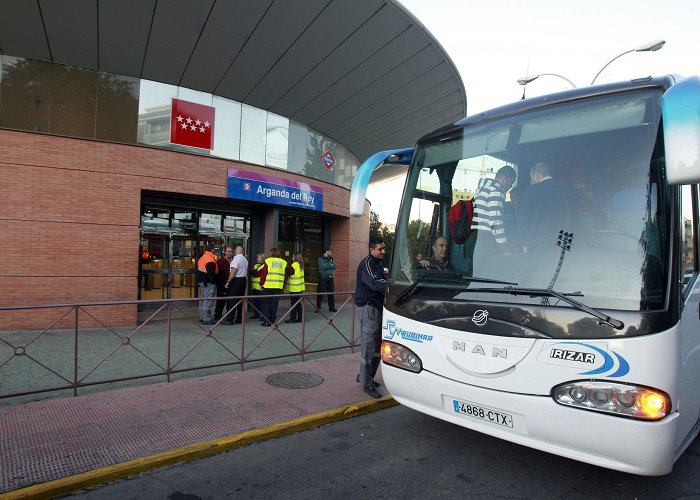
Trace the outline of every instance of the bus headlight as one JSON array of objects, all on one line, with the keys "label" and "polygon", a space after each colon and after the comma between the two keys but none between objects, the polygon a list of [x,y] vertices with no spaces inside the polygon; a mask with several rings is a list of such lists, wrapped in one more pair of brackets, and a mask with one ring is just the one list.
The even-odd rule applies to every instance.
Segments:
[{"label": "bus headlight", "polygon": [[663,392],[648,387],[601,381],[581,381],[567,383],[554,387],[551,395],[558,404],[616,415],[654,421],[662,419],[671,412],[671,401],[668,395]]},{"label": "bus headlight", "polygon": [[383,340],[381,348],[381,356],[384,363],[393,366],[414,372],[420,372],[422,368],[422,364],[420,358],[411,350],[399,344]]}]

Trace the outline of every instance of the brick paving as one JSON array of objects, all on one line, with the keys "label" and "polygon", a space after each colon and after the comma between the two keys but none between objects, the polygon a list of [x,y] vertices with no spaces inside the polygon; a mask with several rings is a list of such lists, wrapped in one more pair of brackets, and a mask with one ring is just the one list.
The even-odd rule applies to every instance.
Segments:
[{"label": "brick paving", "polygon": [[[70,397],[58,398],[0,407],[0,493],[81,473],[197,443],[225,437],[368,400],[355,378],[359,364],[359,353],[337,355],[309,361],[267,366],[246,370],[179,380],[174,382],[124,388]],[[304,389],[286,389],[273,386],[266,382],[267,376],[282,372],[296,372],[313,374],[323,378],[323,384]]]}]

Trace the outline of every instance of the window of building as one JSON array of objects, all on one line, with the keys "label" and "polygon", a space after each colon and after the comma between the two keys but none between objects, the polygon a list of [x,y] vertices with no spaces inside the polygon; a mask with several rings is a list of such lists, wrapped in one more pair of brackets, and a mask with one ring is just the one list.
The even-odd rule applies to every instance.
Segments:
[{"label": "window of building", "polygon": [[265,165],[267,126],[267,113],[263,110],[242,104],[240,161],[243,161],[260,165]]}]

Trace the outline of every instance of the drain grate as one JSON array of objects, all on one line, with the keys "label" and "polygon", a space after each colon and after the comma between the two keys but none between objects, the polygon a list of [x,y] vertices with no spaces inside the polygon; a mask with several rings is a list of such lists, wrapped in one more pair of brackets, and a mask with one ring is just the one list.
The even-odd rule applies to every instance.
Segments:
[{"label": "drain grate", "polygon": [[282,372],[278,373],[272,374],[266,378],[266,382],[271,385],[279,388],[294,389],[302,389],[315,387],[323,383],[323,378],[317,375],[311,373],[293,372]]}]

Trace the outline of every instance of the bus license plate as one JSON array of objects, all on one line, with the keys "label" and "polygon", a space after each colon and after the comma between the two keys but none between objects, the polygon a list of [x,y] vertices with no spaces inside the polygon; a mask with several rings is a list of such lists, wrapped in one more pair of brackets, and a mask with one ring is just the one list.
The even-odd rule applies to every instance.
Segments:
[{"label": "bus license plate", "polygon": [[512,415],[486,407],[481,406],[468,402],[453,400],[454,411],[457,413],[493,423],[499,425],[512,428],[513,426],[513,419]]}]

